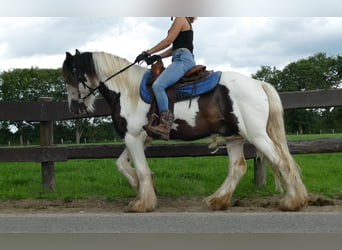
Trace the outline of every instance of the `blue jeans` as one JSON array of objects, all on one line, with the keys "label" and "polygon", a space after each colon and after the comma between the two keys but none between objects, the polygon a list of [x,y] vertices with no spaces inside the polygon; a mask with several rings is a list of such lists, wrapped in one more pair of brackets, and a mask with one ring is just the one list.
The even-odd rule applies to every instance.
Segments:
[{"label": "blue jeans", "polygon": [[169,108],[168,102],[168,98],[165,90],[169,87],[174,84],[182,77],[183,77],[186,72],[194,66],[195,66],[195,62],[193,54],[189,50],[185,49],[176,49],[172,54],[172,62],[160,75],[153,84],[152,88],[155,96],[159,112],[167,111]]}]

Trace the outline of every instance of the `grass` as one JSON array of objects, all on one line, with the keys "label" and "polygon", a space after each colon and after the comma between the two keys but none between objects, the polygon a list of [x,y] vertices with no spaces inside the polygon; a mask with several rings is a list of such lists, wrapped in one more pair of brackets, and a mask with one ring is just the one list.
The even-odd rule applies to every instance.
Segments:
[{"label": "grass", "polygon": [[[14,163],[0,162],[0,200],[33,198],[38,199],[80,199],[94,197],[113,199],[121,197],[134,197],[135,194],[124,177],[116,170],[115,159],[96,159],[94,160],[70,160],[66,162],[55,162],[55,171],[56,189],[52,192],[43,191],[41,181],[41,168],[40,163]],[[203,197],[214,192],[222,183],[227,175],[228,167],[227,157],[221,156],[213,157],[154,158],[148,159],[149,165],[154,174],[159,196],[182,197],[180,196]],[[313,193],[326,195],[331,197],[342,196],[342,153],[337,153],[325,154],[317,154],[295,155],[294,157],[301,167],[303,180],[309,191]],[[260,188],[254,186],[253,160],[247,160],[248,170],[236,189],[235,195],[239,197],[249,197],[264,196],[276,194],[273,176],[268,167],[267,174],[267,184]],[[322,134],[320,135],[289,135],[288,140],[305,140],[332,137],[341,137],[341,134]],[[206,139],[197,142],[207,142]],[[156,143],[164,143],[160,141]]]},{"label": "grass", "polygon": [[[135,195],[125,178],[119,174],[116,168],[114,159],[101,159],[97,160],[72,160],[55,164],[56,188],[55,192],[43,192],[41,184],[41,168],[39,163],[0,163],[0,200],[33,198],[40,199],[80,199],[92,197],[104,198],[109,200],[121,197],[131,197]],[[157,158],[147,159],[154,174],[159,196],[182,197],[180,196],[203,197],[212,193],[221,185],[227,174],[227,158],[222,156],[215,157],[204,157],[196,158],[192,157],[176,158]],[[310,192],[334,197],[342,195],[342,153],[337,153],[326,154],[294,155],[296,161],[300,164],[304,182]],[[276,193],[272,174],[268,168],[267,184],[260,188],[255,187],[253,181],[253,160],[248,160],[248,171],[237,187],[235,195],[239,197],[251,197],[272,195]]]},{"label": "grass", "polygon": [[303,155],[299,155],[295,156],[296,161],[298,162],[302,169],[303,181],[307,186],[310,192],[321,194],[325,194],[331,197],[338,196],[342,196],[342,153],[335,153],[333,154],[321,154]]},{"label": "grass", "polygon": [[287,135],[287,139],[290,140],[309,140],[314,139],[331,138],[341,138],[342,136],[342,134],[340,133],[336,133],[334,134],[297,134],[293,134]]}]

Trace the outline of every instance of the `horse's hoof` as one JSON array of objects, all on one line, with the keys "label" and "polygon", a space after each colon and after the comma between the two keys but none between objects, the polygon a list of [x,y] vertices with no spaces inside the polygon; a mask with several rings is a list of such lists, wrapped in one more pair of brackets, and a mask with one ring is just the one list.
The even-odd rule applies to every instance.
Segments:
[{"label": "horse's hoof", "polygon": [[154,211],[157,205],[158,204],[149,205],[149,206],[145,204],[140,200],[135,200],[130,202],[124,211],[124,212],[129,213],[143,213],[150,212]]},{"label": "horse's hoof", "polygon": [[210,196],[203,200],[203,203],[208,207],[213,210],[226,210],[228,209],[231,197],[230,195],[226,194],[227,195],[219,196]]},{"label": "horse's hoof", "polygon": [[280,210],[285,211],[298,211],[302,209],[308,205],[309,198],[307,197],[297,197],[286,196],[279,202],[280,208]]}]

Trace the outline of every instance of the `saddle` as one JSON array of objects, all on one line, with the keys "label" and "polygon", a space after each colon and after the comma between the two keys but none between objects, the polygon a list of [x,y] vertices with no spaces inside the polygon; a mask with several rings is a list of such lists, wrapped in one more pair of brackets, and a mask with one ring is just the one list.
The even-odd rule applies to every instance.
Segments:
[{"label": "saddle", "polygon": [[[177,88],[189,85],[193,85],[208,78],[213,71],[210,71],[206,70],[206,66],[202,65],[196,65],[186,72],[185,74],[178,82],[171,86],[171,88],[173,87],[177,89]],[[149,80],[148,78],[147,85],[152,85],[153,83],[159,75],[163,72],[165,68],[163,63],[161,59],[155,63],[151,65],[152,76],[151,76]]]}]

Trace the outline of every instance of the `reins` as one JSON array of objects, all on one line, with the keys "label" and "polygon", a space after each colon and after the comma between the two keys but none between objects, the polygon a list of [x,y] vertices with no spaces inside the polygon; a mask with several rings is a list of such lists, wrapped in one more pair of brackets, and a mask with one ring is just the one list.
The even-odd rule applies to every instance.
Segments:
[{"label": "reins", "polygon": [[87,94],[87,95],[80,99],[84,100],[83,101],[91,95],[95,95],[95,93],[100,87],[102,85],[111,79],[120,74],[131,67],[137,63],[138,62],[134,62],[124,68],[120,70],[104,80],[105,81],[100,81],[98,86],[95,88],[93,88],[89,87],[86,83],[82,81],[81,83],[87,88],[91,91]]}]

